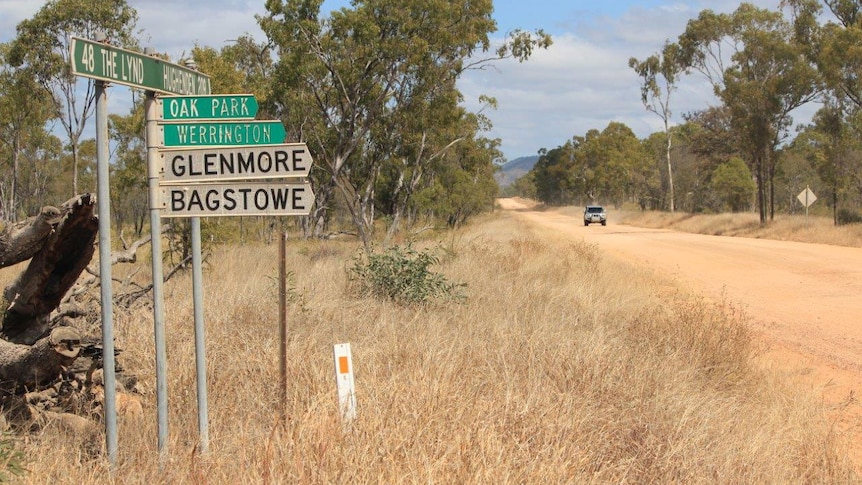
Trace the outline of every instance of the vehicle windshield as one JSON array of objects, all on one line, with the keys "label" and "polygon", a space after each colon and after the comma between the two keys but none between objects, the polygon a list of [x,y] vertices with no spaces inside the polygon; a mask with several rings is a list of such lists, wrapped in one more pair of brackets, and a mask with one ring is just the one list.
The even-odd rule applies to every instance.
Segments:
[{"label": "vehicle windshield", "polygon": [[587,212],[592,213],[599,213],[603,212],[603,211],[602,207],[588,207],[587,210]]}]

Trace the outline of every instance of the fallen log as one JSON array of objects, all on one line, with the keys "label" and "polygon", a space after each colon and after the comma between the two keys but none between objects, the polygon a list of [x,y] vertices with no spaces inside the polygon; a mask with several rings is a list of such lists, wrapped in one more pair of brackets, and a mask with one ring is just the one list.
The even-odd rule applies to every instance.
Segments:
[{"label": "fallen log", "polygon": [[[40,233],[46,236],[42,244],[32,257],[25,271],[10,285],[4,290],[1,303],[3,311],[0,337],[12,343],[30,345],[45,335],[50,328],[49,316],[89,263],[94,253],[96,236],[98,232],[98,221],[94,213],[96,199],[87,193],[67,201],[58,211],[62,216],[57,220],[50,217],[55,211],[44,210],[27,228],[18,230],[8,241],[17,241],[31,248],[38,245],[30,238],[21,236],[21,231],[30,234]],[[9,254],[23,254],[18,249],[6,247]],[[44,232],[44,225],[51,222],[49,231]]]},{"label": "fallen log", "polygon": [[74,362],[80,353],[81,345],[81,336],[75,329],[68,327],[60,327],[51,331],[48,336],[41,339],[32,345],[14,344],[0,339],[0,391],[11,394],[15,394],[27,389],[33,389],[52,382],[58,378],[64,369]]}]

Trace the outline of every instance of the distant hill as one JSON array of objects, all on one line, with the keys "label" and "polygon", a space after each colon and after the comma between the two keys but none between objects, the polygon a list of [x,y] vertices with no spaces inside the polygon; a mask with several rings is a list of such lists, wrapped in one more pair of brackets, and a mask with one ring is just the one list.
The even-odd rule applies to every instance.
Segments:
[{"label": "distant hill", "polygon": [[538,160],[538,156],[534,156],[520,157],[501,165],[501,171],[496,174],[496,179],[500,187],[505,187],[510,185],[517,179],[521,177],[530,171]]}]

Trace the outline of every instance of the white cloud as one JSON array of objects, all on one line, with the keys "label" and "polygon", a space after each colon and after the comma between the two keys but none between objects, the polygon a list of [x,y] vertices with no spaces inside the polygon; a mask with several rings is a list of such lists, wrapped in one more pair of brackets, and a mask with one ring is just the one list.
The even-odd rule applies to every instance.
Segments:
[{"label": "white cloud", "polygon": [[[476,110],[478,97],[482,94],[496,97],[499,109],[487,114],[495,126],[488,136],[502,139],[502,150],[508,159],[535,154],[542,148],[555,148],[576,135],[582,135],[592,129],[602,130],[612,121],[626,123],[641,139],[663,129],[661,118],[645,110],[640,97],[640,79],[628,65],[629,57],[643,59],[659,51],[666,41],[674,41],[685,29],[687,22],[706,8],[719,12],[729,12],[738,7],[739,1],[723,0],[666,2],[647,2],[648,6],[634,6],[615,16],[584,11],[569,27],[567,32],[554,36],[554,44],[546,51],[536,51],[531,59],[522,64],[512,61],[500,62],[495,69],[468,72],[459,83],[469,109]],[[703,109],[716,104],[712,89],[702,78],[692,75],[682,80],[671,98],[672,124],[681,123],[685,113]],[[778,0],[756,0],[758,7],[777,8]]]},{"label": "white cloud", "polygon": [[[612,121],[624,122],[641,138],[662,129],[660,117],[645,110],[640,99],[640,79],[628,65],[629,57],[642,59],[660,50],[666,40],[673,41],[683,32],[688,21],[705,8],[727,13],[738,7],[740,0],[652,0],[600,2],[572,0],[535,0],[526,4],[521,0],[494,0],[502,35],[508,29],[519,27],[530,30],[543,27],[555,33],[553,46],[548,51],[538,51],[523,65],[513,61],[499,62],[494,69],[469,72],[459,83],[469,110],[479,110],[478,97],[482,94],[497,97],[499,109],[488,114],[495,126],[489,136],[502,138],[504,154],[509,158],[534,154],[541,148],[553,148],[591,129],[603,129]],[[264,0],[128,0],[138,12],[141,45],[168,54],[176,62],[197,44],[221,49],[227,41],[248,33],[261,41],[264,37],[254,17],[265,13]],[[680,123],[684,113],[705,108],[715,103],[711,90],[698,76],[691,76],[681,83],[672,100],[673,122]],[[32,0],[0,0],[0,42],[14,38],[17,23],[32,16],[44,3]],[[112,112],[123,112],[127,96],[118,90],[112,97],[120,104]],[[323,12],[346,5],[348,0],[326,0]],[[753,0],[758,7],[776,9],[780,0]]]}]

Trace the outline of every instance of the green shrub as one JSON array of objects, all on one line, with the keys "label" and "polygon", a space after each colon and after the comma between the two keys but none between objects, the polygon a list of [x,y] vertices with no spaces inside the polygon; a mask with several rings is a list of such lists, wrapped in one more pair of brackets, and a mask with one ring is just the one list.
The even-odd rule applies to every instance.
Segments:
[{"label": "green shrub", "polygon": [[852,210],[843,208],[838,210],[837,215],[837,221],[838,225],[857,224],[862,222],[862,214]]},{"label": "green shrub", "polygon": [[23,457],[21,453],[15,446],[13,439],[8,434],[4,433],[0,436],[0,483],[6,483],[12,481],[14,477],[21,477],[26,471],[22,464]]},{"label": "green shrub", "polygon": [[443,275],[430,271],[429,267],[438,263],[440,259],[429,251],[418,251],[409,244],[405,246],[392,246],[381,252],[360,252],[353,260],[349,273],[350,280],[357,283],[361,294],[387,298],[398,303],[409,304],[423,304],[437,298],[461,300],[465,297],[458,291],[466,285],[449,282]]}]

